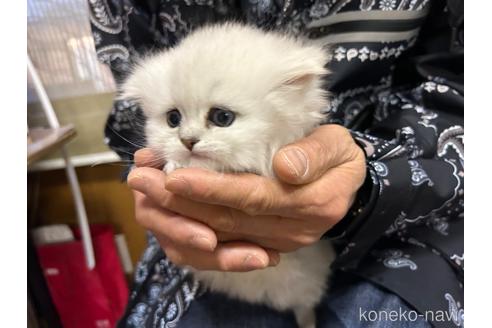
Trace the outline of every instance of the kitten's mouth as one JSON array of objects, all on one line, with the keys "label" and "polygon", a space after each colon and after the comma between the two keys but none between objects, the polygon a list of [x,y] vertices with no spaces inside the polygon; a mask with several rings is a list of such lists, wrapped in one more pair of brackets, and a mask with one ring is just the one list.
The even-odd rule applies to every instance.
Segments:
[{"label": "kitten's mouth", "polygon": [[190,158],[197,159],[209,159],[211,158],[206,155],[202,153],[193,152],[193,151],[189,153]]}]

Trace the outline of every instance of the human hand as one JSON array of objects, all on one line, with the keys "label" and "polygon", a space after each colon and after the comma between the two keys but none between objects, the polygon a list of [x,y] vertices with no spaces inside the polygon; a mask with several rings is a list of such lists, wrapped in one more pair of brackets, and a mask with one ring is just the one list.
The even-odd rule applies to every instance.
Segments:
[{"label": "human hand", "polygon": [[[244,242],[217,243],[216,233],[208,226],[196,220],[178,214],[167,209],[161,205],[170,194],[164,189],[166,176],[162,170],[163,162],[148,149],[141,149],[135,153],[135,163],[137,168],[132,171],[128,178],[129,185],[135,187],[133,191],[135,202],[136,221],[143,226],[152,231],[169,258],[176,264],[188,264],[203,270],[248,271],[265,267],[269,265],[276,265],[279,261],[278,251],[266,250],[258,246]],[[148,194],[136,190],[148,190]]]},{"label": "human hand", "polygon": [[[350,207],[357,191],[364,181],[366,172],[364,155],[345,128],[337,125],[326,125],[318,128],[309,136],[280,150],[274,158],[274,169],[279,179],[275,180],[251,174],[224,174],[193,168],[175,170],[168,177],[162,172],[145,166],[145,161],[152,160],[149,150],[143,150],[136,154],[137,169],[133,170],[128,179],[129,186],[136,190],[137,220],[155,233],[170,259],[178,264],[188,264],[197,268],[232,271],[245,271],[278,264],[278,254],[274,251],[289,252],[314,243],[344,216]],[[144,208],[153,209],[144,215]],[[239,240],[244,242],[230,242]]]}]

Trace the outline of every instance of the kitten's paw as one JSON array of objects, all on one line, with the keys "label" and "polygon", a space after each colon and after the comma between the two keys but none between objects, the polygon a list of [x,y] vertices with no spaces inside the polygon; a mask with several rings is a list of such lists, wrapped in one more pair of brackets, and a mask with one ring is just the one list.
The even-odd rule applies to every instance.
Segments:
[{"label": "kitten's paw", "polygon": [[306,308],[302,307],[304,308],[297,308],[293,311],[295,315],[297,323],[299,328],[315,328],[316,326],[316,317],[315,312],[313,308]]},{"label": "kitten's paw", "polygon": [[183,167],[176,162],[169,161],[171,162],[167,162],[164,167],[163,170],[166,174],[168,174],[177,169]]}]

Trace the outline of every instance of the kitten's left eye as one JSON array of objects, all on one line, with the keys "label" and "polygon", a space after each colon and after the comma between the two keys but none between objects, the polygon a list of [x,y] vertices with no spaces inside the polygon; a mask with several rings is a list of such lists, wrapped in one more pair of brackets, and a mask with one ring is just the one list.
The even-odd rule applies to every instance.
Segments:
[{"label": "kitten's left eye", "polygon": [[234,121],[235,119],[235,113],[229,110],[214,107],[210,109],[208,116],[208,120],[216,125],[216,126],[221,127],[227,127],[231,125]]},{"label": "kitten's left eye", "polygon": [[167,122],[170,127],[173,128],[177,127],[180,124],[181,120],[181,116],[180,112],[176,109],[172,109],[166,113],[167,118]]}]

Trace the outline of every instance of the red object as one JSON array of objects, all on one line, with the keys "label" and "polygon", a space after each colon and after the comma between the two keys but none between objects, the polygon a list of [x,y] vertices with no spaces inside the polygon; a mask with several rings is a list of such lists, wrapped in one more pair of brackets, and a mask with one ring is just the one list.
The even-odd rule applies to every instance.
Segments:
[{"label": "red object", "polygon": [[65,328],[105,328],[114,327],[118,320],[123,314],[128,298],[128,288],[116,247],[112,227],[105,225],[91,225],[90,229],[93,242],[96,262],[95,268],[91,271],[87,268],[83,248],[78,229],[74,229],[75,241],[64,243],[37,246],[37,252],[53,301]]}]

